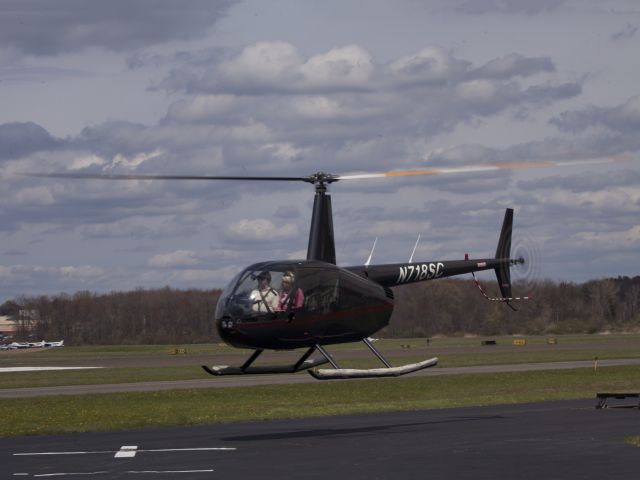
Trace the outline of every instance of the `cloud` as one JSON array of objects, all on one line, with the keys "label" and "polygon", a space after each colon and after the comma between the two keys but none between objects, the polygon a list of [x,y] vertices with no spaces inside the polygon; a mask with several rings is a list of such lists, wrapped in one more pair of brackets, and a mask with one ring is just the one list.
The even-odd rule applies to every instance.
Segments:
[{"label": "cloud", "polygon": [[609,250],[620,248],[629,248],[636,249],[639,244],[640,246],[640,225],[637,225],[630,228],[612,232],[585,232],[580,235],[581,238],[593,246]]},{"label": "cloud", "polygon": [[195,252],[188,250],[179,250],[169,253],[156,255],[149,259],[148,265],[152,267],[166,268],[194,266],[198,264],[199,260],[197,255]]},{"label": "cloud", "polygon": [[17,191],[14,198],[16,203],[34,205],[52,205],[54,202],[54,197],[50,189],[45,186],[37,186],[35,187],[23,188]]},{"label": "cloud", "polygon": [[107,2],[86,2],[82,0],[58,0],[54,3],[47,0],[5,0],[2,7],[3,11],[0,23],[0,44],[26,54],[40,56],[77,52],[93,46],[117,52],[134,50],[176,39],[180,40],[200,37],[213,25],[224,16],[235,0],[185,0],[178,3],[171,0],[114,0]]},{"label": "cloud", "polygon": [[6,256],[25,256],[29,253],[23,250],[13,249],[11,249],[6,251],[3,254]]},{"label": "cloud", "polygon": [[[82,136],[106,149],[101,155],[131,155],[161,147],[168,154],[153,162],[154,167],[168,168],[170,158],[185,159],[216,144],[218,162],[211,167],[238,173],[308,174],[321,168],[339,173],[361,170],[419,167],[428,151],[424,145],[436,135],[454,131],[459,127],[484,122],[490,117],[505,114],[525,121],[536,110],[582,94],[582,84],[557,82],[555,64],[547,57],[531,57],[515,53],[491,60],[480,67],[465,59],[457,58],[451,50],[428,46],[379,64],[368,50],[358,45],[349,45],[306,56],[288,42],[255,42],[234,53],[205,66],[198,60],[186,60],[179,72],[172,73],[156,86],[179,96],[158,126],[144,127],[110,124],[84,131]],[[189,169],[183,159],[179,169]]]},{"label": "cloud", "polygon": [[451,79],[459,76],[468,69],[470,63],[465,61],[459,60],[452,56],[451,52],[439,47],[425,47],[417,53],[404,56],[390,63],[388,67],[393,82],[419,84],[441,84]]},{"label": "cloud", "polygon": [[292,223],[286,223],[282,225],[276,225],[268,219],[257,219],[255,220],[243,219],[229,225],[225,229],[225,234],[229,240],[252,242],[275,241],[296,238],[299,234],[297,225]]},{"label": "cloud", "polygon": [[215,121],[219,119],[223,121],[228,120],[229,116],[233,115],[238,103],[234,95],[200,95],[187,99],[181,99],[171,104],[167,113],[166,120],[178,123],[189,123],[208,122]]},{"label": "cloud", "polygon": [[23,157],[39,151],[56,149],[64,144],[64,142],[53,138],[43,127],[32,122],[14,122],[8,123],[0,124],[0,163],[4,160]]},{"label": "cloud", "polygon": [[550,73],[556,70],[553,61],[548,57],[526,57],[520,54],[512,53],[503,57],[494,59],[475,70],[474,74],[482,77],[495,78],[510,78],[516,76],[526,77],[540,73]]},{"label": "cloud", "polygon": [[34,276],[52,279],[86,279],[97,278],[106,272],[101,268],[89,265],[52,267],[25,265],[4,266],[0,265],[0,282],[10,282],[14,281],[20,283],[30,279]]},{"label": "cloud", "polygon": [[593,127],[604,127],[610,130],[626,134],[636,134],[640,128],[640,96],[633,96],[624,103],[613,107],[598,107],[592,106],[579,110],[565,111],[549,121],[563,132],[577,133]]},{"label": "cloud", "polygon": [[170,91],[183,90],[192,93],[228,93],[246,95],[252,95],[270,93],[307,92],[318,93],[336,91],[369,90],[368,84],[375,69],[370,52],[357,45],[350,45],[333,49],[304,59],[293,44],[282,41],[265,41],[248,45],[237,55],[222,61],[200,74],[183,70],[174,70],[156,88],[163,88]]},{"label": "cloud", "polygon": [[539,179],[517,181],[518,188],[532,192],[536,192],[542,190],[554,190],[559,189],[568,190],[576,193],[587,192],[597,192],[618,187],[640,187],[640,171],[630,170],[615,170],[617,171],[605,172],[598,174],[577,172],[573,175],[551,176]]},{"label": "cloud", "polygon": [[638,26],[634,25],[628,23],[625,27],[611,35],[611,40],[618,41],[630,39],[634,37],[638,31]]},{"label": "cloud", "polygon": [[458,0],[453,7],[458,13],[464,13],[472,15],[477,15],[497,13],[504,14],[524,14],[529,15],[553,12],[559,9],[566,4],[566,0],[537,0],[535,1],[527,0]]}]

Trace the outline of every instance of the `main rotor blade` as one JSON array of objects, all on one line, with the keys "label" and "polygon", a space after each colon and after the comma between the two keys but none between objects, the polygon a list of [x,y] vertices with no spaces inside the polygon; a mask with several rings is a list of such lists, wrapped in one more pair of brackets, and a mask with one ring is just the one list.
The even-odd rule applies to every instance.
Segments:
[{"label": "main rotor blade", "polygon": [[110,180],[235,180],[258,181],[299,181],[310,182],[309,177],[269,177],[247,176],[200,176],[178,175],[140,175],[118,174],[96,174],[52,173],[26,173],[25,175],[33,177],[58,178],[83,179]]},{"label": "main rotor blade", "polygon": [[619,157],[607,157],[601,158],[570,161],[534,161],[512,162],[499,162],[492,164],[443,168],[436,167],[428,169],[394,171],[345,175],[340,175],[336,176],[336,180],[351,180],[394,177],[424,175],[435,175],[465,173],[473,173],[506,170],[529,169],[572,166],[605,164],[625,160],[629,160],[630,156],[621,156]]}]

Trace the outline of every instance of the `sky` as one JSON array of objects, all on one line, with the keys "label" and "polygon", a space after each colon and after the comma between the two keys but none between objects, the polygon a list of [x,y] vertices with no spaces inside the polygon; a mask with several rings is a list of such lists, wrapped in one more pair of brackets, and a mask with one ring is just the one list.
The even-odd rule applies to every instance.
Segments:
[{"label": "sky", "polygon": [[[0,302],[17,296],[164,287],[205,289],[223,287],[243,267],[262,260],[305,258],[314,188],[308,184],[77,180],[23,176],[28,173],[306,176],[318,171],[340,174],[531,161],[582,162],[568,167],[340,182],[331,185],[338,264],[364,264],[377,237],[372,263],[407,262],[419,234],[414,260],[431,261],[493,256],[505,208],[515,208],[513,256],[524,255],[529,263],[513,273],[516,279],[574,281],[639,274],[640,247],[640,4],[630,0],[267,0],[112,0],[104,3],[79,0],[0,0]],[[611,159],[608,163],[584,164],[587,159]]]}]

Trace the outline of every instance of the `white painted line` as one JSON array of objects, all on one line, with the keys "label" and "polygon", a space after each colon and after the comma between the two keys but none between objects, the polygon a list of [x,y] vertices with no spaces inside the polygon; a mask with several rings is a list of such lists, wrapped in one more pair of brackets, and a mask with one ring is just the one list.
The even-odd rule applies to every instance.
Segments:
[{"label": "white painted line", "polygon": [[98,369],[105,368],[103,367],[4,367],[0,369],[0,373],[17,372],[45,371],[70,370]]},{"label": "white painted line", "polygon": [[115,454],[114,458],[134,458],[137,452],[137,446],[122,446],[119,451]]},{"label": "white painted line", "polygon": [[140,449],[136,446],[123,446],[117,451],[113,450],[105,451],[80,451],[58,452],[35,452],[13,453],[12,456],[43,456],[66,455],[79,455],[102,454],[115,454],[116,457],[132,457],[141,452],[173,452],[196,451],[236,451],[237,447],[197,447],[193,448],[163,449]]},{"label": "white painted line", "polygon": [[[201,470],[159,470],[137,471],[131,470],[122,473],[131,474],[181,474],[204,473],[212,473],[214,469],[203,469]],[[46,477],[80,476],[96,475],[100,475],[114,473],[118,472],[102,471],[97,471],[95,472],[61,472],[41,474],[35,474],[32,476],[41,478]],[[28,473],[13,474],[16,475],[28,476]]]},{"label": "white painted line", "polygon": [[73,476],[79,476],[96,475],[100,475],[110,473],[107,471],[98,471],[96,472],[76,472],[70,473],[62,472],[58,473],[38,474],[32,475],[35,477],[50,477]]},{"label": "white painted line", "polygon": [[57,455],[75,455],[98,454],[102,454],[113,453],[116,451],[75,451],[71,452],[44,452],[22,453],[13,453],[13,456],[36,456]]},{"label": "white painted line", "polygon": [[170,449],[149,449],[147,450],[143,449],[137,451],[141,452],[170,452],[193,451],[234,451],[238,449],[234,447],[203,447],[201,448],[192,448]]},{"label": "white painted line", "polygon": [[214,471],[213,469],[206,469],[204,470],[183,470],[179,471],[167,470],[164,471],[160,470],[156,471],[152,470],[148,471],[129,471],[125,473],[134,474],[171,474],[194,473],[210,473]]}]

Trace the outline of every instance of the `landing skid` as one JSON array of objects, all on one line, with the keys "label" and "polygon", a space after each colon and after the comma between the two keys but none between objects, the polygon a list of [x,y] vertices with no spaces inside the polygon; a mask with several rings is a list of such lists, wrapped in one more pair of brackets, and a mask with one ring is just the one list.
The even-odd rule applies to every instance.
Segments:
[{"label": "landing skid", "polygon": [[[417,363],[393,367],[373,345],[366,337],[363,342],[386,367],[381,368],[365,369],[348,369],[340,368],[329,352],[328,352],[319,344],[309,348],[295,364],[291,365],[251,366],[254,361],[259,357],[263,350],[256,350],[242,366],[238,367],[221,365],[209,367],[205,365],[201,366],[206,372],[214,376],[256,374],[271,374],[294,373],[306,370],[310,375],[319,380],[361,378],[397,377],[437,365],[438,361],[436,357]],[[324,358],[310,360],[308,359],[316,350],[320,352]],[[315,369],[313,368],[330,362],[334,369]]]},{"label": "landing skid", "polygon": [[421,362],[396,367],[392,367],[389,363],[367,338],[362,340],[367,346],[381,361],[385,366],[384,368],[364,369],[346,369],[340,368],[332,357],[322,346],[318,345],[316,347],[332,365],[335,369],[325,369],[307,370],[310,375],[319,380],[362,378],[370,378],[393,377],[401,376],[410,373],[437,365],[438,361],[437,357],[432,358]]},{"label": "landing skid", "polygon": [[223,365],[209,367],[203,364],[202,368],[208,373],[215,376],[230,375],[259,374],[269,374],[294,373],[316,367],[327,363],[329,361],[325,358],[313,360],[308,360],[308,357],[315,351],[316,347],[311,347],[305,353],[294,365],[250,366],[264,350],[255,350],[249,359],[240,367],[235,367]]}]

